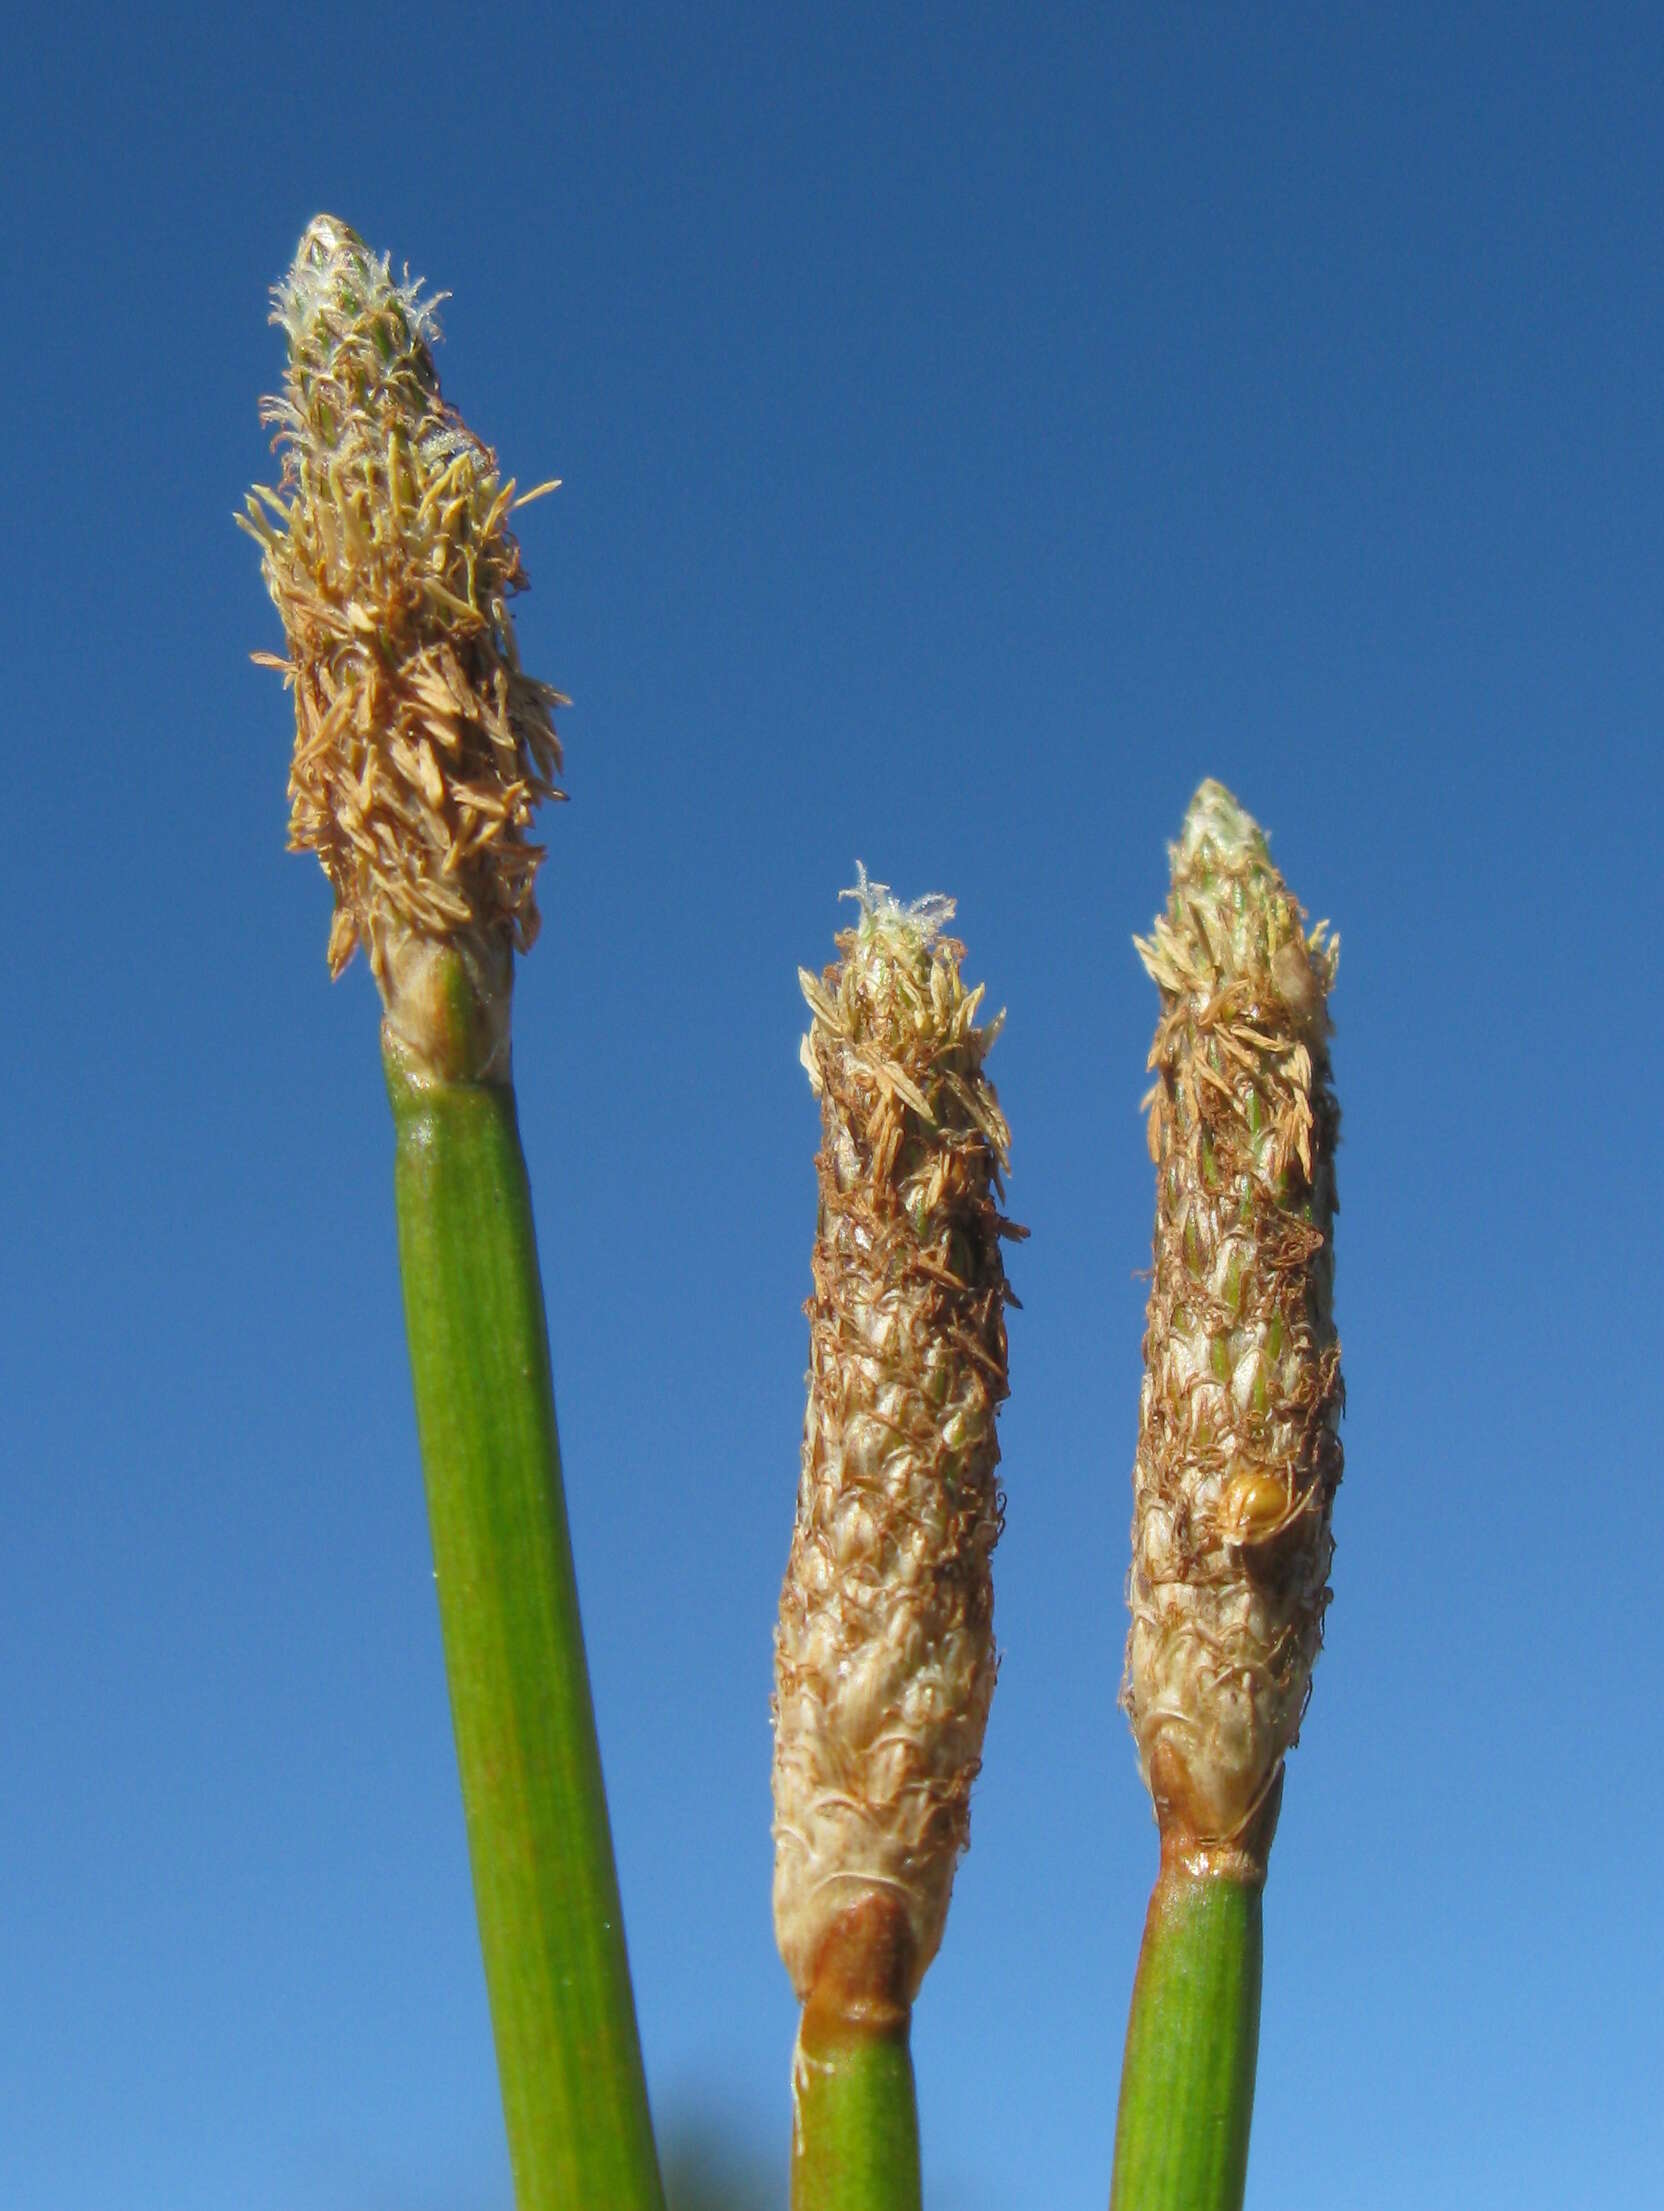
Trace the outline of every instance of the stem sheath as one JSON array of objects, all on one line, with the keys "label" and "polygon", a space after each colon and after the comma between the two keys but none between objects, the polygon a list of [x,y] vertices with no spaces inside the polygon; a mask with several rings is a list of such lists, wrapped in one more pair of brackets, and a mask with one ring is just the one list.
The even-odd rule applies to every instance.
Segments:
[{"label": "stem sheath", "polygon": [[406,1312],[452,1713],[518,2211],[662,2211],[566,1521],[540,1276],[513,1091],[506,1082],[446,1082],[413,1073],[397,1042],[385,1057],[396,1135],[396,1197]]},{"label": "stem sheath", "polygon": [[1256,2068],[1262,1963],[1262,1888],[1259,1881],[1193,1871],[1165,1862],[1151,1897],[1131,2004],[1118,2112],[1111,2211],[1240,2211],[1244,2190]]}]

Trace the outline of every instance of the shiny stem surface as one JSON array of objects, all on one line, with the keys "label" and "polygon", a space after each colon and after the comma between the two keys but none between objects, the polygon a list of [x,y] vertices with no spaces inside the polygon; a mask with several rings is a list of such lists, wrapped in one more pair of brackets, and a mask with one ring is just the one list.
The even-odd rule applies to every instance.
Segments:
[{"label": "shiny stem surface", "polygon": [[474,1885],[518,2211],[664,2211],[641,2061],[564,1502],[540,1275],[513,1091],[505,1082],[446,1082],[415,1075],[394,1043],[385,1056],[396,1134],[396,1198],[405,1303],[448,1680]]}]

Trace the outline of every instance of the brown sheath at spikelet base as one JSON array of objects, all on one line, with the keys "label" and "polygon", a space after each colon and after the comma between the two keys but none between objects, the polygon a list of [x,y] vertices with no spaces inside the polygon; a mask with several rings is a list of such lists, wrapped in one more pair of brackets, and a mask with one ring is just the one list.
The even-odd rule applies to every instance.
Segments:
[{"label": "brown sheath at spikelet base", "polygon": [[990,1559],[1002,1524],[995,1411],[1007,1392],[1006,1287],[999,1240],[1017,1233],[997,1207],[1009,1133],[981,1066],[999,1024],[974,1025],[981,994],[960,981],[961,946],[938,933],[948,901],[901,907],[862,879],[860,924],[837,939],[844,957],[819,980],[800,977],[814,1017],[803,1055],[823,1111],[807,1413],[797,1519],[781,1600],[776,1659],[775,1922],[782,1955],[801,1998],[876,2021],[907,2008],[940,1941],[995,1679]]},{"label": "brown sheath at spikelet base", "polygon": [[1140,954],[1162,992],[1162,1015],[1150,1057],[1149,1142],[1157,1170],[1157,1212],[1137,1465],[1125,1700],[1169,1856],[1243,1877],[1261,1876],[1274,1827],[1283,1757],[1296,1738],[1321,1637],[1332,1548],[1331,1506],[1343,1463],[1337,1427],[1344,1397],[1332,1313],[1334,1154],[1339,1118],[1329,1076],[1327,999],[1337,953],[1322,924],[1307,936],[1302,912],[1271,862],[1263,834],[1219,784],[1200,788],[1173,853],[1173,895]]}]

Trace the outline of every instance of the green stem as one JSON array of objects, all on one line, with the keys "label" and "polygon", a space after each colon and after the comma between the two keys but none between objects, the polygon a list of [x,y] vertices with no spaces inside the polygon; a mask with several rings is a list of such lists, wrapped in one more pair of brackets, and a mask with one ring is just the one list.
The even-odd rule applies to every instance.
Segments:
[{"label": "green stem", "polygon": [[1111,2211],[1239,2211],[1243,2199],[1256,2066],[1262,1965],[1262,1890],[1260,1882],[1164,1866],[1152,1893],[1131,2005],[1118,2113]]},{"label": "green stem", "polygon": [[794,2058],[791,2211],[921,2211],[918,2126],[908,2018],[877,2028],[826,2015],[811,2004],[804,2009]]},{"label": "green stem", "polygon": [[407,1322],[457,1752],[518,2211],[662,2211],[566,1521],[540,1278],[513,1092],[507,1084],[447,1082],[414,1075],[395,1043],[385,1053],[396,1134],[396,1197]]}]

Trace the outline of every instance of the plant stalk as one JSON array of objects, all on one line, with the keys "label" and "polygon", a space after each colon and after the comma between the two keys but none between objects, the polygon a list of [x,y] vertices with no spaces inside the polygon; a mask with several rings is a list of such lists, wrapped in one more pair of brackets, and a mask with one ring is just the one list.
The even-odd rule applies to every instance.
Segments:
[{"label": "plant stalk", "polygon": [[1168,1856],[1152,1892],[1132,1998],[1118,2110],[1111,2211],[1240,2211],[1244,2193],[1257,2057],[1262,1961],[1262,1881],[1191,1868]]},{"label": "plant stalk", "polygon": [[493,453],[443,400],[432,351],[439,334],[433,301],[336,216],[309,223],[273,305],[288,344],[283,389],[261,407],[283,456],[280,486],[251,493],[240,522],[261,545],[263,573],[284,625],[283,671],[295,704],[296,740],[289,781],[291,848],[315,852],[336,892],[328,961],[338,974],[362,944],[386,1008],[382,1042],[396,1133],[396,1197],[407,1322],[462,1793],[519,2211],[662,2211],[564,1508],[541,1286],[510,1072],[512,966],[540,926],[533,883],[544,853],[526,835],[538,802],[559,796],[558,692],[522,667],[508,603],[527,581],[507,518],[518,502]]},{"label": "plant stalk", "polygon": [[915,2085],[909,2043],[910,2012],[896,2023],[876,2029],[823,2013],[811,2005],[804,2008],[793,2063],[793,2127],[791,2211],[921,2211],[921,2185]]},{"label": "plant stalk", "polygon": [[819,1949],[804,1998],[792,2069],[791,2211],[921,2211],[919,2135],[910,2036],[915,1945],[909,1913],[894,1893],[867,1893],[835,1921]]},{"label": "plant stalk", "polygon": [[396,1135],[395,1188],[407,1323],[456,1745],[518,2211],[662,2211],[564,1504],[541,1284],[513,1090],[507,1081],[448,1081],[423,1072],[390,1031],[384,1053]]}]

